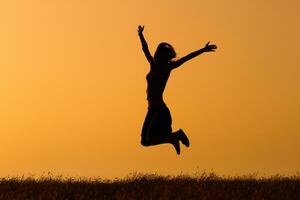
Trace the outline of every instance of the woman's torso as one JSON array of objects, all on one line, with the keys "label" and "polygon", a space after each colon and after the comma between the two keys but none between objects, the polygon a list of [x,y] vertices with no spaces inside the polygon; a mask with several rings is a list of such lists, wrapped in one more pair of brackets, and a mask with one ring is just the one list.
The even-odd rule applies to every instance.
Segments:
[{"label": "woman's torso", "polygon": [[167,66],[157,66],[153,64],[150,71],[147,75],[146,77],[147,83],[147,98],[149,107],[153,107],[158,106],[164,104],[163,97],[163,93],[168,79],[170,75],[171,69]]}]

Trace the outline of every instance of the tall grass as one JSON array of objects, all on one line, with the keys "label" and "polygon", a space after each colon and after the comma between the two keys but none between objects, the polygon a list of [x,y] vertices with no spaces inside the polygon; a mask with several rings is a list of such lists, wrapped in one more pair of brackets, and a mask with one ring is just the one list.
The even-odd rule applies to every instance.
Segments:
[{"label": "tall grass", "polygon": [[155,174],[145,174],[133,173],[122,179],[106,180],[99,178],[76,178],[50,175],[37,178],[31,177],[10,177],[0,178],[0,199],[19,200],[28,199],[38,199],[45,200],[49,199],[58,200],[74,200],[123,199],[154,199],[179,199],[228,200],[248,200],[264,200],[268,199],[277,200],[300,200],[300,178],[299,174],[289,177],[277,175],[275,176],[258,178],[254,175],[250,175],[237,177],[222,177],[212,173],[203,173],[192,176],[181,175],[179,176],[163,176]]}]

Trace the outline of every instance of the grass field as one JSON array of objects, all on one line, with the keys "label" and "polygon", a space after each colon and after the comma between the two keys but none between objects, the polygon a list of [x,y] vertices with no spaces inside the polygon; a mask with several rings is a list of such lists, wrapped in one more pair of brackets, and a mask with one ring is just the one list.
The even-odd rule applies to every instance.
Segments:
[{"label": "grass field", "polygon": [[117,199],[135,199],[139,200],[146,199],[189,199],[218,200],[234,200],[238,199],[243,200],[257,200],[255,199],[264,200],[270,199],[275,200],[300,200],[300,178],[299,174],[291,177],[284,177],[279,175],[266,178],[258,178],[254,175],[250,175],[238,177],[221,177],[211,173],[204,173],[191,176],[162,176],[154,174],[143,174],[133,173],[122,179],[109,180],[105,180],[98,178],[74,178],[58,176],[55,177],[51,175],[37,178],[29,177],[8,177],[0,179],[0,199],[19,200],[36,199],[45,200],[49,199],[62,200]]}]

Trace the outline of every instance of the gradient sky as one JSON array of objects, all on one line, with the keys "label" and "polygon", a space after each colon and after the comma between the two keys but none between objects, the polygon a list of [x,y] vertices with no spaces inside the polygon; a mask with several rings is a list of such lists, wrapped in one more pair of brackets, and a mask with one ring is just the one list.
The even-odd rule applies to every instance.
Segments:
[{"label": "gradient sky", "polygon": [[[279,174],[293,174],[300,169],[300,66],[298,45],[300,47],[300,3],[296,0],[241,1],[237,0],[208,1],[190,0],[153,0],[149,1],[59,0],[12,0],[0,2],[0,122],[0,176],[50,173],[71,176],[99,176],[105,178],[122,177],[131,172],[156,172],[162,174],[192,173],[211,170],[224,175],[237,175],[257,172],[262,175]],[[173,129],[183,128],[190,138],[191,146],[188,150],[182,146],[182,154],[178,157],[170,144],[147,148],[140,146],[140,132],[147,109],[145,76],[150,68],[142,52],[136,30],[139,24],[145,25],[144,33],[152,53],[160,41],[170,42],[175,48],[179,57],[203,47],[208,40],[220,47],[216,52],[202,55],[172,72],[164,96],[173,116]]]}]

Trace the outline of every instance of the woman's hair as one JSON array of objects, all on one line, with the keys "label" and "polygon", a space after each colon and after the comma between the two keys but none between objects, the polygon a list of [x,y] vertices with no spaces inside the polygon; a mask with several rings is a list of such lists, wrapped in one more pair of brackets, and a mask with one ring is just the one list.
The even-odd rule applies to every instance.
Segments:
[{"label": "woman's hair", "polygon": [[154,55],[154,58],[157,62],[158,60],[163,61],[169,61],[174,58],[176,57],[176,53],[173,47],[169,43],[163,42],[159,44]]}]

